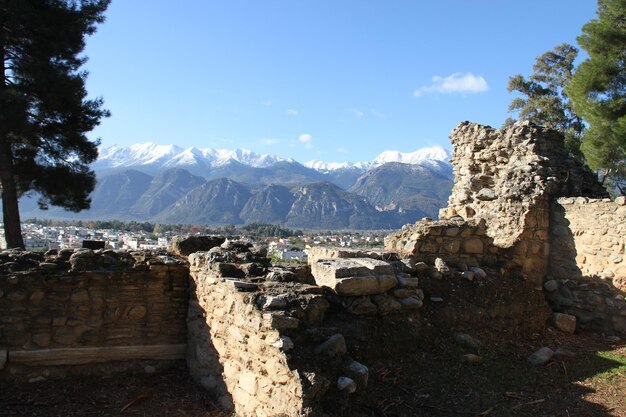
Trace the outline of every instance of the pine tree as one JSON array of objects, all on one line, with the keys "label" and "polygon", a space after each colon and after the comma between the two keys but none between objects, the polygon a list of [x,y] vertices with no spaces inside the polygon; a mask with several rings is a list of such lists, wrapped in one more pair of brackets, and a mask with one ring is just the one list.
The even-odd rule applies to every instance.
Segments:
[{"label": "pine tree", "polygon": [[39,206],[44,209],[51,205],[60,206],[73,211],[79,211],[89,207],[90,201],[88,196],[95,184],[95,175],[87,166],[97,158],[97,142],[88,141],[86,134],[97,126],[102,118],[108,116],[108,111],[102,109],[102,99],[88,99],[85,87],[86,73],[80,69],[87,59],[81,55],[85,45],[85,37],[94,33],[97,25],[105,20],[103,14],[111,0],[0,0],[0,55],[2,63],[0,91],[0,186],[2,193],[3,217],[7,247],[23,247],[18,204],[18,198],[26,192],[33,191],[39,195]]},{"label": "pine tree", "polygon": [[[555,129],[565,134],[566,145],[572,153],[579,154],[578,150],[584,130],[584,125],[580,117],[573,111],[566,89],[574,72],[574,62],[579,52],[574,46],[564,43],[538,57],[533,68],[533,74],[527,79],[520,74],[509,78],[508,92],[518,91],[522,96],[514,99],[509,107],[509,112],[518,112],[519,119],[528,120],[534,123]],[[504,123],[509,124],[514,121],[510,119]]]},{"label": "pine tree", "polygon": [[581,149],[591,167],[602,172],[606,185],[610,188],[617,187],[623,195],[626,190],[624,186],[626,179],[626,0],[598,0],[597,18],[584,25],[582,30],[583,34],[576,40],[590,57],[578,66],[567,89],[567,93],[571,97],[575,111],[582,116],[589,126]]}]

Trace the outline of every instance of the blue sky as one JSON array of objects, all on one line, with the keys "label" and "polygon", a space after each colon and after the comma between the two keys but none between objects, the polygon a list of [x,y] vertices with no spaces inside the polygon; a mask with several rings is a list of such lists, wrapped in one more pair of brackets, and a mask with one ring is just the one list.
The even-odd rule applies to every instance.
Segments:
[{"label": "blue sky", "polygon": [[506,91],[509,76],[520,73],[529,76],[536,57],[564,41],[574,44],[583,24],[595,17],[596,3],[592,0],[436,0],[185,0],[177,2],[156,0],[114,0],[107,12],[107,20],[87,42],[88,89],[91,96],[102,96],[112,113],[89,137],[101,138],[103,146],[151,142],[185,147],[244,148],[300,160],[368,161],[386,149],[410,152],[426,146],[439,145],[450,149],[448,134],[460,121],[468,120],[499,127],[509,115],[507,108],[513,96]]}]

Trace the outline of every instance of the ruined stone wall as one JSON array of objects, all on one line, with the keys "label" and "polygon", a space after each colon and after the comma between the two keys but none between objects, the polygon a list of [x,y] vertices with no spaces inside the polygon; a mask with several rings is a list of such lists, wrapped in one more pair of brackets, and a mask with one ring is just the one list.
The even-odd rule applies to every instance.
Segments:
[{"label": "ruined stone wall", "polygon": [[[454,243],[442,248],[424,236],[439,232],[439,226],[421,222],[404,228],[400,234],[391,234],[386,241],[386,248],[415,256],[428,256],[436,248],[439,257],[456,262],[465,255],[479,262],[487,255],[507,262],[509,267],[518,266],[530,280],[540,287],[548,269],[550,203],[555,196],[583,195],[602,196],[606,193],[596,182],[591,172],[567,154],[563,145],[563,137],[558,132],[523,122],[498,130],[473,123],[463,122],[450,134],[454,149],[452,161],[454,167],[455,181],[448,207],[440,211],[440,220],[459,220],[484,219],[485,230],[469,236],[471,226],[464,226],[466,235],[460,243],[462,248],[470,242],[483,241],[483,252],[461,254]],[[420,236],[417,250],[414,244],[416,236]],[[437,236],[442,243],[446,241],[446,236]]]},{"label": "ruined stone wall", "polygon": [[[34,253],[2,252],[0,266],[0,378],[32,379],[63,375],[69,372],[107,372],[96,367],[80,369],[79,365],[104,363],[114,361],[183,359],[185,354],[188,272],[186,266],[181,264],[166,265],[163,260],[156,258],[137,263],[131,256],[133,267],[118,260],[114,253],[103,255],[87,250],[70,260],[71,252],[66,252],[67,257],[45,257]],[[110,257],[107,269],[97,268],[98,262],[106,261],[105,257]]]},{"label": "ruined stone wall", "polygon": [[626,294],[626,208],[624,196],[612,201],[608,199],[563,198],[554,203],[552,212],[550,268],[548,280],[544,285],[547,297],[554,310],[576,316],[580,326],[590,328],[608,333],[619,333],[626,334],[626,302],[623,298]]},{"label": "ruined stone wall", "polygon": [[[207,261],[206,253],[201,252],[190,255],[191,273],[194,294],[188,314],[189,348],[187,360],[191,375],[204,387],[218,393],[221,405],[227,408],[234,408],[242,415],[251,416],[298,415],[303,406],[302,388],[299,374],[289,368],[284,351],[293,347],[289,338],[283,332],[298,327],[299,320],[285,315],[279,311],[272,313],[268,307],[265,311],[255,304],[254,292],[259,290],[259,285],[251,282],[244,282],[231,277],[221,278]],[[268,302],[286,306],[287,297]]]},{"label": "ruined stone wall", "polygon": [[[533,291],[522,277],[504,275],[498,266],[481,268],[471,266],[462,271],[440,264],[436,259],[418,262],[411,257],[401,258],[396,253],[330,248],[315,248],[309,251],[309,267],[290,268],[270,265],[262,250],[249,245],[226,242],[222,246],[189,255],[190,275],[193,281],[188,319],[188,367],[195,380],[208,389],[217,393],[223,406],[232,408],[240,416],[312,416],[330,410],[339,415],[355,398],[368,392],[368,364],[400,357],[417,351],[437,334],[473,329],[477,326],[495,337],[531,334],[542,328],[548,316],[547,306],[540,291],[520,298],[520,292]],[[462,243],[468,229],[475,235],[485,225],[472,221],[467,229],[451,220],[449,227],[459,228],[452,236]],[[472,242],[459,251],[475,252],[478,242]]]}]

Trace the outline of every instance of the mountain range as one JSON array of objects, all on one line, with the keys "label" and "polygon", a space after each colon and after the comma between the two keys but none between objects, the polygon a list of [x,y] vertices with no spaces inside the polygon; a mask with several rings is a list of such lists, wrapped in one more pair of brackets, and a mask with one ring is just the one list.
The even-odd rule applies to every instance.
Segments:
[{"label": "mountain range", "polygon": [[135,220],[168,223],[219,225],[258,222],[279,224],[293,228],[318,229],[380,229],[397,228],[426,216],[435,217],[439,208],[445,206],[452,187],[453,176],[449,152],[439,147],[424,148],[412,153],[385,151],[372,161],[364,162],[327,163],[323,161],[311,161],[301,164],[295,160],[267,154],[259,154],[243,149],[182,148],[175,145],[160,145],[145,143],[126,147],[114,146],[100,149],[100,157],[91,165],[99,180],[91,196],[91,210],[71,214],[56,207],[46,211],[38,210],[34,198],[23,198],[20,203],[23,218],[34,217]]}]

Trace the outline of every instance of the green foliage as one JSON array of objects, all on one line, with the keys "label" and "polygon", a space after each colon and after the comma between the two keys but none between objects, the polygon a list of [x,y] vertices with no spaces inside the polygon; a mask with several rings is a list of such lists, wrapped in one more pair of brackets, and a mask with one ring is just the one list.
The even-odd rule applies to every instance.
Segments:
[{"label": "green foliage", "polygon": [[87,166],[97,158],[97,143],[88,141],[86,134],[97,126],[102,118],[108,116],[108,111],[102,108],[102,99],[88,99],[85,84],[87,73],[80,69],[87,59],[81,54],[85,46],[85,37],[95,32],[97,23],[101,23],[110,0],[2,0],[0,4],[0,57],[3,61],[0,84],[0,175],[7,242],[10,247],[20,246],[18,196],[29,190],[37,191],[41,197],[38,203],[42,209],[54,204],[76,212],[88,208],[90,203],[88,196],[95,184],[95,175]]},{"label": "green foliage", "polygon": [[246,232],[252,234],[257,237],[281,237],[279,238],[297,236],[303,233],[300,231],[295,231],[288,229],[283,228],[278,225],[269,224],[261,223],[251,223],[242,227],[241,229]]},{"label": "green foliage", "polygon": [[[584,124],[574,111],[566,91],[574,70],[574,61],[577,57],[578,51],[574,46],[564,43],[538,57],[533,68],[533,74],[528,78],[518,75],[510,77],[508,85],[508,92],[518,92],[522,96],[514,98],[509,107],[509,112],[517,112],[520,119],[525,120],[558,130],[565,135],[566,145],[571,152],[577,155],[584,129]],[[504,125],[512,124],[514,120],[508,118]]]},{"label": "green foliage", "polygon": [[626,177],[626,0],[598,0],[598,18],[592,20],[583,26],[583,34],[577,39],[580,45],[588,54],[589,58],[580,64],[576,70],[567,89],[567,94],[571,97],[574,109],[590,125],[581,149],[591,167],[602,172],[608,188],[617,187],[623,195]]}]

